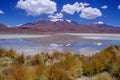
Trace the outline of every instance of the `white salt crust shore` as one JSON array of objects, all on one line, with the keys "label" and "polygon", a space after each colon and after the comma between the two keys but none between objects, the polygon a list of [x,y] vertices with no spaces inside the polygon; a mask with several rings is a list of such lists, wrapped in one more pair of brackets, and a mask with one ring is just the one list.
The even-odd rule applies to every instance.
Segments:
[{"label": "white salt crust shore", "polygon": [[13,39],[26,38],[35,38],[48,37],[52,35],[38,35],[26,34],[0,34],[0,39]]}]

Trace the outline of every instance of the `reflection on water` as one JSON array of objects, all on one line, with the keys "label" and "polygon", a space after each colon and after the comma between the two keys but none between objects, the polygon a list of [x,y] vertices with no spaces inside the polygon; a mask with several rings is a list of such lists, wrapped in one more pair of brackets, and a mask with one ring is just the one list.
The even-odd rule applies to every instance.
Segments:
[{"label": "reflection on water", "polygon": [[[16,50],[18,51],[16,52],[23,53],[30,54],[41,51],[43,47],[32,42],[21,40],[23,39],[8,39],[6,40],[0,40],[0,47],[3,48],[8,48],[6,49],[12,48]],[[40,49],[41,49],[41,50],[40,51]]]},{"label": "reflection on water", "polygon": [[46,45],[42,45],[27,41],[25,41],[21,39],[8,39],[6,40],[0,40],[0,47],[3,48],[8,48],[6,49],[12,48],[16,50],[17,50],[17,52],[21,53],[30,54],[37,53],[43,51],[51,51],[56,50],[60,51],[64,50],[65,51],[70,50],[76,53],[82,54],[89,55],[92,53],[94,53],[100,50],[101,49],[103,49],[111,45],[116,45],[120,46],[120,40],[116,40],[100,41],[95,40],[97,41],[85,41],[73,43],[72,44],[62,45],[59,46],[59,45],[53,43],[53,44]]},{"label": "reflection on water", "polygon": [[120,40],[113,40],[103,41],[99,42],[101,41],[98,42],[96,39],[96,41],[92,42],[94,41],[89,41],[77,42],[70,45],[71,46],[64,47],[65,50],[72,50],[74,52],[81,54],[89,55],[93,53],[95,53],[102,49],[107,48],[107,47],[112,45],[116,45],[120,46]]}]

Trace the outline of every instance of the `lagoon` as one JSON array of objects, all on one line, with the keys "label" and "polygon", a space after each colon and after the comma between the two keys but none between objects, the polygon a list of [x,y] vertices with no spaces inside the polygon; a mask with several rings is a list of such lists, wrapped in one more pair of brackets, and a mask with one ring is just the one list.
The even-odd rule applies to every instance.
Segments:
[{"label": "lagoon", "polygon": [[[26,35],[16,34],[18,35],[14,34],[10,35],[11,34],[4,34],[6,35],[2,34],[0,36],[0,48],[5,48],[9,49],[11,48],[15,49],[18,53],[23,53],[27,55],[32,55],[36,53],[45,52],[49,51],[50,52],[57,50],[60,51],[71,51],[77,54],[91,55],[99,51],[100,50],[105,48],[111,45],[116,45],[120,46],[120,35],[118,34],[111,34],[113,35],[107,34],[109,35],[105,34],[104,35],[102,34],[98,34],[98,37],[97,34],[81,34],[77,35],[79,34],[74,35],[70,34],[63,34],[63,33],[61,34],[44,35],[30,35],[24,34]],[[73,40],[71,39],[72,37],[74,38]],[[97,38],[92,38],[95,37]]]}]

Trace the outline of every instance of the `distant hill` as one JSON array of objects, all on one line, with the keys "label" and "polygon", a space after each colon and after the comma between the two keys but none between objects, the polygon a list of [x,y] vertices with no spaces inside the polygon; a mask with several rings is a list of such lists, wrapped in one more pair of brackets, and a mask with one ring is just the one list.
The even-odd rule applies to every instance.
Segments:
[{"label": "distant hill", "polygon": [[1,29],[3,29],[2,31],[5,32],[6,32],[7,29],[7,32],[16,33],[22,33],[20,32],[25,33],[44,33],[42,32],[47,33],[65,33],[63,32],[70,33],[120,33],[120,28],[107,25],[108,24],[81,24],[71,21],[64,21],[66,20],[62,21],[58,21],[42,20],[38,20],[40,21],[36,21],[32,23],[29,23],[25,24],[15,27],[5,29],[5,30],[3,28],[4,26],[5,28],[7,27],[3,25],[3,26],[2,28],[1,26],[0,27],[0,33],[1,31]]},{"label": "distant hill", "polygon": [[7,25],[1,24],[0,25],[0,33],[3,32],[8,32],[9,31],[9,27],[5,26]]},{"label": "distant hill", "polygon": [[9,28],[3,24],[0,24],[0,29],[4,29]]}]

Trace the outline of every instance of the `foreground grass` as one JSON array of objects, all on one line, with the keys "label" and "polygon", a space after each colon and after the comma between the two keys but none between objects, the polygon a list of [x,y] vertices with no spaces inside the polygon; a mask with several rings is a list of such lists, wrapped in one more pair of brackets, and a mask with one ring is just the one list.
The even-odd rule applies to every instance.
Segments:
[{"label": "foreground grass", "polygon": [[[50,54],[51,53],[45,53],[43,52],[39,54],[32,56],[26,56],[22,54],[18,54],[12,49],[8,50],[4,49],[0,49],[0,80],[119,80],[120,78],[120,47],[118,46],[111,46],[99,52],[91,56],[86,56],[82,55],[74,54],[68,51],[69,52],[60,52],[56,51]],[[87,79],[84,79],[85,78]]]}]

